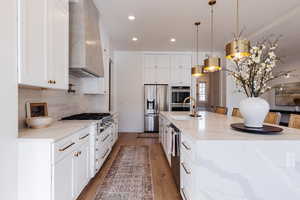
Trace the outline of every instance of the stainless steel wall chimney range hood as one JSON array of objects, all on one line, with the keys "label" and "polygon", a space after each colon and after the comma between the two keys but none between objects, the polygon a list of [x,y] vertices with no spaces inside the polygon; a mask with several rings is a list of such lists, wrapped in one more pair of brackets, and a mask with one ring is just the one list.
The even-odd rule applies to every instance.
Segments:
[{"label": "stainless steel wall chimney range hood", "polygon": [[100,37],[99,24],[99,12],[94,4],[93,0],[78,0],[70,2],[70,68],[70,74],[71,74],[77,77],[104,77],[103,57]]}]

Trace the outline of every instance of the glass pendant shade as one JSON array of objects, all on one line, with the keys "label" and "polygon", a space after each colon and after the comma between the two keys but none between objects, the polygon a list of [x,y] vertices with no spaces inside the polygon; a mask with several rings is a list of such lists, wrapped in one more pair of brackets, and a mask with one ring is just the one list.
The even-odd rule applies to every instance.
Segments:
[{"label": "glass pendant shade", "polygon": [[222,69],[221,66],[221,59],[218,57],[210,57],[204,60],[204,72],[213,72],[220,71]]},{"label": "glass pendant shade", "polygon": [[203,67],[200,65],[196,65],[192,67],[191,72],[192,76],[195,77],[199,77],[204,76]]},{"label": "glass pendant shade", "polygon": [[238,39],[240,40],[235,40],[231,42],[226,45],[226,58],[229,59],[241,59],[241,58],[250,56],[250,41],[248,40],[244,40]]}]

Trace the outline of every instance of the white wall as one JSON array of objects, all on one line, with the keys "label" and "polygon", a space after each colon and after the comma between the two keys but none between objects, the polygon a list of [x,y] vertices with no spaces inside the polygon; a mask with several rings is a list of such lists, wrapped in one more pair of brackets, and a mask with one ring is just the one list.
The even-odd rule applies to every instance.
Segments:
[{"label": "white wall", "polygon": [[0,151],[0,157],[1,161],[0,166],[0,199],[7,200],[17,200],[17,149],[16,140],[18,132],[17,131],[17,23],[17,13],[16,0],[3,0],[1,3],[0,14],[1,12],[0,25],[1,23],[0,40],[1,45],[0,48],[0,65],[1,69],[0,80],[0,91],[1,89],[0,97],[1,101],[0,105],[1,115]]},{"label": "white wall", "polygon": [[144,115],[143,104],[144,100],[143,83],[143,57],[141,52],[128,52],[116,51],[114,54],[114,66],[116,70],[116,83],[117,87],[116,104],[116,108],[119,113],[119,132],[143,132],[144,128]]}]

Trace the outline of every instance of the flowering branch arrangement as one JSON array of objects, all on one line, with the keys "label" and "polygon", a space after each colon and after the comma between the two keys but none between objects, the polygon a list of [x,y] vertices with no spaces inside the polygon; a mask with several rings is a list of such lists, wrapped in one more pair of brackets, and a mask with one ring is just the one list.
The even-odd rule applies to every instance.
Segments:
[{"label": "flowering branch arrangement", "polygon": [[251,47],[250,52],[250,56],[241,58],[236,58],[232,60],[235,64],[234,69],[226,69],[229,73],[234,79],[238,88],[240,89],[239,91],[244,93],[248,97],[258,97],[271,89],[269,83],[273,80],[285,76],[291,72],[281,72],[275,73],[274,70],[280,60],[276,53],[278,46],[279,37],[274,40],[265,39],[262,41],[256,43],[256,45]]}]

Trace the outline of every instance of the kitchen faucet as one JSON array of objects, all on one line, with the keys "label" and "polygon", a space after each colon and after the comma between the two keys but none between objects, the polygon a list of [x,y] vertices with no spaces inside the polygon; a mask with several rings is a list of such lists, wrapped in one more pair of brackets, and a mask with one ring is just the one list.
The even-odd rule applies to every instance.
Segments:
[{"label": "kitchen faucet", "polygon": [[199,117],[201,116],[197,114],[197,109],[195,97],[194,99],[192,96],[188,96],[190,97],[185,98],[183,102],[184,105],[188,100],[191,100],[192,102],[192,111],[191,116],[194,117]]}]

